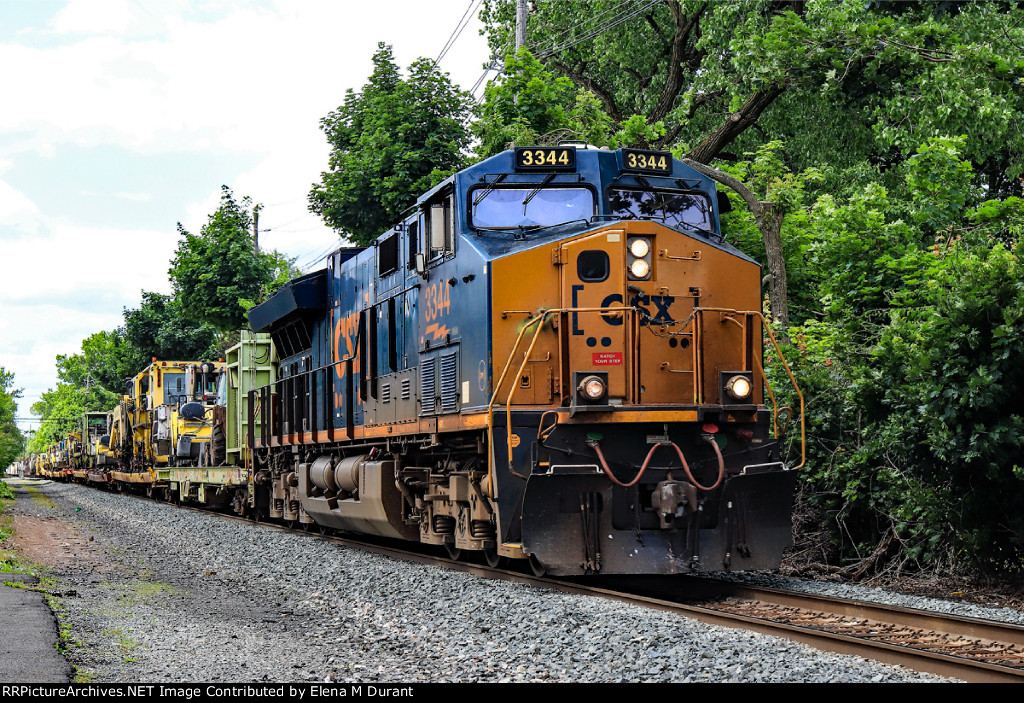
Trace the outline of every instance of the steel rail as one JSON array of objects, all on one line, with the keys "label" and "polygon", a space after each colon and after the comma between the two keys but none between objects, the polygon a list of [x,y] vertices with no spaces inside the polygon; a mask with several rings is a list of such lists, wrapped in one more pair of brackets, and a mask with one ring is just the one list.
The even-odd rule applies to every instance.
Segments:
[{"label": "steel rail", "polygon": [[[315,525],[307,530],[184,504],[168,504],[268,528],[298,532],[322,540],[407,561],[442,566],[481,577],[543,587],[567,593],[593,596],[668,612],[718,626],[743,629],[803,643],[820,650],[864,657],[872,660],[973,683],[993,683],[1024,682],[1024,659],[1018,668],[840,633],[723,610],[722,597],[741,599],[747,603],[764,603],[821,615],[917,629],[982,642],[1024,648],[1024,626],[889,605],[697,578],[677,577],[594,577],[586,580],[545,577],[415,551],[366,538],[319,531]],[[682,600],[698,596],[700,602]]]}]

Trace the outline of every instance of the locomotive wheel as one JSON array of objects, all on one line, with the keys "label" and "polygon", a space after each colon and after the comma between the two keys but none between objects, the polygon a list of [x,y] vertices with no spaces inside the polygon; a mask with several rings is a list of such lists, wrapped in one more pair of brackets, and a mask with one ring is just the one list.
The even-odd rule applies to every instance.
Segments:
[{"label": "locomotive wheel", "polygon": [[493,568],[499,568],[504,566],[506,559],[497,552],[497,547],[484,547],[484,555],[487,565]]},{"label": "locomotive wheel", "polygon": [[459,561],[462,557],[463,553],[463,549],[457,548],[453,543],[446,543],[445,548],[449,557],[453,561]]},{"label": "locomotive wheel", "polygon": [[528,559],[530,567],[534,575],[539,578],[545,576],[547,572],[546,567],[537,559],[535,555],[531,554]]}]

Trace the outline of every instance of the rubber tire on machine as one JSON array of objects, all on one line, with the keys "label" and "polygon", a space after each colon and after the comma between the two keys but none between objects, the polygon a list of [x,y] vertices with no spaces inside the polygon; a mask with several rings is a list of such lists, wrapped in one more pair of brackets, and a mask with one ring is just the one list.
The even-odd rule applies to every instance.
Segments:
[{"label": "rubber tire on machine", "polygon": [[531,570],[536,577],[541,578],[547,574],[547,568],[537,559],[535,555],[531,554],[528,559]]},{"label": "rubber tire on machine", "polygon": [[211,431],[211,445],[212,455],[211,459],[214,466],[223,466],[226,462],[226,446],[227,442],[223,427],[219,424],[215,424]]},{"label": "rubber tire on machine", "polygon": [[460,561],[463,555],[463,550],[454,546],[454,544],[450,543],[446,543],[445,546],[448,556],[452,561]]},{"label": "rubber tire on machine", "polygon": [[497,547],[485,547],[483,551],[485,560],[488,566],[492,568],[502,568],[505,564],[506,558],[498,553]]}]

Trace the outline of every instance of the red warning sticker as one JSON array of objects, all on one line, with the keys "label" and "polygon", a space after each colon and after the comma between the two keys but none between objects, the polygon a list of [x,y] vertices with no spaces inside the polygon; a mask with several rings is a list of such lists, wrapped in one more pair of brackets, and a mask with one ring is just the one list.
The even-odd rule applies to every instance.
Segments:
[{"label": "red warning sticker", "polygon": [[611,365],[623,365],[623,352],[595,352],[593,355],[593,360],[592,362],[594,366]]}]

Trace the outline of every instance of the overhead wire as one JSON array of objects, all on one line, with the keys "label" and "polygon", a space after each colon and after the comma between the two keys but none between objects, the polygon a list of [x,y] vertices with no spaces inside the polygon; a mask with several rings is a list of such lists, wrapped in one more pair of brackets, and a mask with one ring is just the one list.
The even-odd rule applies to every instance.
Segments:
[{"label": "overhead wire", "polygon": [[[649,0],[643,4],[634,6],[630,0],[623,1],[596,14],[583,23],[585,33],[578,36],[571,36],[564,41],[559,42],[562,38],[579,31],[580,25],[571,27],[528,47],[537,59],[549,58],[560,52],[596,37],[633,18],[657,4],[662,0]],[[487,68],[469,92],[474,93],[486,78],[488,72],[495,69],[495,62]],[[476,99],[479,104],[482,100],[483,94]],[[500,76],[503,71],[503,67],[497,69]],[[603,19],[607,20],[602,23],[596,23]]]},{"label": "overhead wire", "polygon": [[[572,34],[579,29],[579,25],[575,25],[546,38],[543,46],[536,44],[529,47],[532,53],[536,55],[538,51],[551,49],[552,47],[556,46],[562,37]],[[622,6],[631,4],[631,0],[624,0],[617,5],[608,8],[603,11],[589,17],[584,23],[592,26],[604,16],[612,12],[617,12]]]},{"label": "overhead wire", "polygon": [[473,16],[474,6],[478,6],[483,0],[470,0],[469,5],[462,16],[435,60],[433,65],[436,67],[448,52],[457,40]]},{"label": "overhead wire", "polygon": [[646,4],[638,6],[631,11],[627,10],[622,11],[615,15],[605,23],[595,27],[586,34],[549,48],[543,48],[543,54],[540,50],[534,54],[539,60],[553,56],[558,53],[595,37],[627,21],[657,4],[662,0],[650,0]]}]

